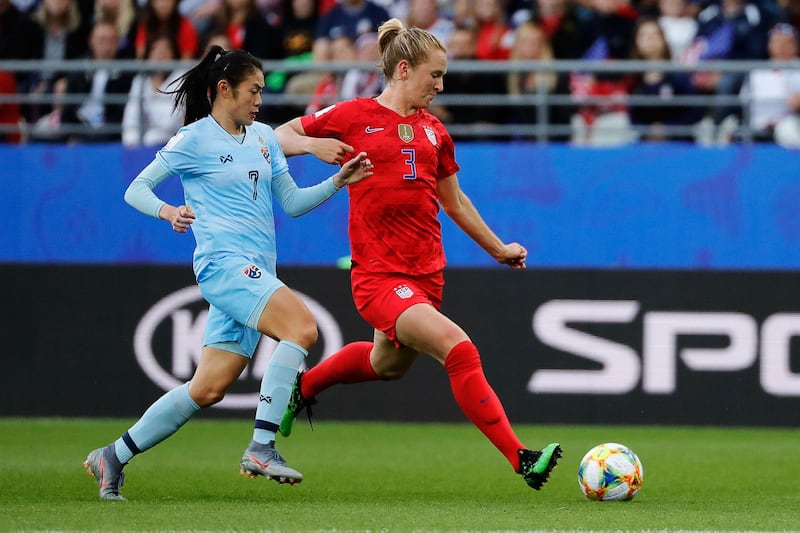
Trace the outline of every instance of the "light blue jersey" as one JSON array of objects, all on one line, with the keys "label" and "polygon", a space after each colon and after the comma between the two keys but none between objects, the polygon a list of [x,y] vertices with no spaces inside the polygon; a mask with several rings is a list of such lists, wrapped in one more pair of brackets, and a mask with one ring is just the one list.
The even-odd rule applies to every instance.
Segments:
[{"label": "light blue jersey", "polygon": [[197,218],[192,226],[197,245],[194,254],[194,271],[198,277],[214,256],[221,259],[228,253],[247,257],[273,275],[276,269],[276,250],[272,186],[273,178],[288,171],[287,161],[272,128],[257,121],[245,128],[244,141],[239,141],[221,127],[211,115],[180,129],[156,157],[170,173],[179,175],[184,189],[186,205],[191,206]]},{"label": "light blue jersey", "polygon": [[273,130],[269,126],[257,122],[245,128],[245,134],[238,138],[225,131],[210,115],[181,129],[157,154],[155,160],[136,177],[125,192],[126,201],[141,212],[157,218],[165,202],[152,193],[156,186],[173,174],[181,177],[186,203],[197,217],[190,226],[196,242],[193,262],[194,270],[201,292],[210,305],[204,340],[205,344],[229,343],[224,348],[251,357],[259,337],[258,321],[271,295],[284,284],[276,277],[276,248],[272,198],[278,201],[285,212],[293,216],[303,215],[339,191],[331,177],[313,186],[299,188],[289,173],[286,159]]}]

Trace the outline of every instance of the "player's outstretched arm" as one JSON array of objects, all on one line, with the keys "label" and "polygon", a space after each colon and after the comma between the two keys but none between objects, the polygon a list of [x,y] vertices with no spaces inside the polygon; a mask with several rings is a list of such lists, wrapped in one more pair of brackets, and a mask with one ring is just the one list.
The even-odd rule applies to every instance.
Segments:
[{"label": "player's outstretched arm", "polygon": [[453,175],[438,182],[437,192],[443,209],[452,220],[471,238],[499,263],[507,265],[515,269],[524,269],[528,251],[518,243],[505,243],[490,229],[468,197],[460,188],[457,177]]},{"label": "player's outstretched arm", "polygon": [[346,154],[355,152],[353,147],[335,138],[318,138],[307,136],[302,125],[300,117],[288,121],[274,130],[286,157],[309,154],[313,155],[322,161],[331,164],[341,164]]},{"label": "player's outstretched arm", "polygon": [[273,178],[272,185],[273,196],[279,203],[284,211],[292,217],[296,217],[306,214],[334,195],[345,186],[359,181],[372,175],[372,165],[365,152],[361,152],[348,162],[334,175],[315,185],[300,188],[287,171]]}]

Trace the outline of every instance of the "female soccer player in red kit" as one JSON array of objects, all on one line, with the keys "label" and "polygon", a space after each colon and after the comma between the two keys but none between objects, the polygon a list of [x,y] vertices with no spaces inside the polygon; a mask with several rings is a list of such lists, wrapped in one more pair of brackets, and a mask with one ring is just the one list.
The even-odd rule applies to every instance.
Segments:
[{"label": "female soccer player in red kit", "polygon": [[[352,262],[351,280],[353,299],[362,317],[375,328],[373,342],[353,342],[298,377],[280,429],[288,437],[297,414],[312,403],[320,392],[335,384],[400,378],[407,372],[420,353],[429,354],[446,368],[455,400],[467,417],[481,430],[532,488],[540,490],[561,454],[560,446],[553,442],[540,451],[528,450],[514,433],[502,405],[484,375],[479,352],[463,329],[440,312],[445,262],[438,212],[440,207],[471,238],[500,263],[515,269],[525,269],[526,249],[516,242],[505,243],[491,231],[458,183],[453,140],[439,120],[425,110],[442,89],[447,65],[446,47],[432,33],[416,28],[405,29],[400,21],[392,18],[378,29],[383,71],[387,81],[386,89],[374,99],[358,98],[340,103],[307,116],[296,118],[275,130],[287,156],[308,153],[307,138],[338,138],[347,149],[367,153],[375,167],[372,179],[349,186],[349,232]],[[331,157],[329,162],[350,157],[344,151]]]}]

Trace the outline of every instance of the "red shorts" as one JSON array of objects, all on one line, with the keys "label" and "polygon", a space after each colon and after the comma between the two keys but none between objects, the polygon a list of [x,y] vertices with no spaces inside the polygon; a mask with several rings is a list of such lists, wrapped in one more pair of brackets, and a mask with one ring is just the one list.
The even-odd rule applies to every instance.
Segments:
[{"label": "red shorts", "polygon": [[398,318],[405,310],[415,304],[426,303],[440,310],[444,283],[443,270],[420,276],[411,276],[392,273],[388,274],[366,272],[355,269],[351,273],[351,285],[354,302],[361,316],[372,326],[385,334],[397,347],[401,346],[397,339],[395,326]]}]

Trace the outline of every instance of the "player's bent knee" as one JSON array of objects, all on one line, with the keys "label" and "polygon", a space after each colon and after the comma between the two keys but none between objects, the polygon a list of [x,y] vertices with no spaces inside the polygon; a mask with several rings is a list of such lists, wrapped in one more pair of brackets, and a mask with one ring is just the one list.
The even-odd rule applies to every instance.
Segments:
[{"label": "player's bent knee", "polygon": [[392,381],[397,380],[401,378],[406,374],[408,369],[385,369],[378,371],[376,369],[376,373],[381,380],[388,381]]},{"label": "player's bent knee", "polygon": [[206,388],[198,391],[192,389],[191,394],[192,398],[199,407],[206,408],[220,402],[225,397],[225,390],[223,390]]},{"label": "player's bent knee", "polygon": [[318,330],[315,321],[312,321],[299,324],[293,330],[286,340],[289,340],[307,349],[309,349],[315,345],[318,339]]},{"label": "player's bent knee", "polygon": [[403,362],[393,361],[377,361],[373,360],[372,363],[374,372],[381,380],[390,381],[397,380],[405,376],[411,366],[411,362],[401,361]]}]

